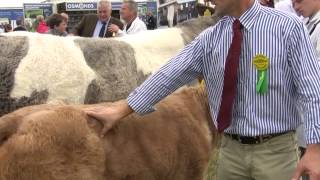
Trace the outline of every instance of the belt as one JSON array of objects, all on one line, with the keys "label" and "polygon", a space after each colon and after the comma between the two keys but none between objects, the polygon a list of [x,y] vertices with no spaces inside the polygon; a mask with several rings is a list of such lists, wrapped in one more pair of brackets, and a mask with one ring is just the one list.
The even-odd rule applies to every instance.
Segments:
[{"label": "belt", "polygon": [[231,134],[225,133],[225,135],[231,138],[231,139],[236,140],[242,144],[258,144],[263,143],[275,137],[276,137],[290,132],[284,132],[282,133],[272,134],[256,136],[251,137],[249,136],[242,136],[235,134]]}]

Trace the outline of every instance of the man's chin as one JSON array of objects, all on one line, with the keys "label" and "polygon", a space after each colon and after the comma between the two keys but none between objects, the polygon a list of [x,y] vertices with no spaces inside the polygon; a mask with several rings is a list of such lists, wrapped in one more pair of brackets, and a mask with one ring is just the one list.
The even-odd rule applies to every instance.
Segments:
[{"label": "man's chin", "polygon": [[217,9],[216,9],[214,14],[219,17],[221,17],[225,16],[225,13]]},{"label": "man's chin", "polygon": [[100,18],[98,19],[102,22],[107,22],[108,20],[108,18]]}]

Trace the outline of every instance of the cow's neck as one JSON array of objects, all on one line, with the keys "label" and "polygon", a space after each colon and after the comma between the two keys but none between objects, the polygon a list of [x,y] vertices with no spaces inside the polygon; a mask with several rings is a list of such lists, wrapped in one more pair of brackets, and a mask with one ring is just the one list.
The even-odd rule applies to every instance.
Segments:
[{"label": "cow's neck", "polygon": [[208,126],[211,132],[213,137],[216,136],[217,131],[214,125],[211,117],[209,104],[208,99],[207,90],[205,85],[203,84],[199,84],[196,90],[196,94],[198,98],[197,98],[202,106],[201,108],[205,111],[206,118]]}]

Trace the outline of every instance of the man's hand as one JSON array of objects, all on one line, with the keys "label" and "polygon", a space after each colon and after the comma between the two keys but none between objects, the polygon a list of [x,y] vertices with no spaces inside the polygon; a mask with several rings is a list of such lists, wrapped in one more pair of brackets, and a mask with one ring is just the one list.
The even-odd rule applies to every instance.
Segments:
[{"label": "man's hand", "polygon": [[313,145],[308,145],[306,152],[301,160],[298,164],[297,168],[292,179],[293,180],[299,180],[299,179],[303,173],[307,174],[310,176],[310,180],[320,180],[320,145],[316,144],[311,144]]},{"label": "man's hand", "polygon": [[1,118],[0,119],[0,145],[1,145],[6,141],[14,134],[16,133],[22,121],[21,122],[22,117],[14,114],[9,114],[11,115],[6,115]]},{"label": "man's hand", "polygon": [[119,31],[119,27],[117,25],[113,24],[112,23],[109,27],[108,25],[108,31],[117,33]]},{"label": "man's hand", "polygon": [[88,108],[84,109],[85,113],[90,116],[96,119],[102,123],[104,127],[103,128],[101,133],[101,137],[103,137],[119,120],[125,117],[133,112],[133,111],[129,106],[126,101],[119,101],[108,107],[96,107]]}]

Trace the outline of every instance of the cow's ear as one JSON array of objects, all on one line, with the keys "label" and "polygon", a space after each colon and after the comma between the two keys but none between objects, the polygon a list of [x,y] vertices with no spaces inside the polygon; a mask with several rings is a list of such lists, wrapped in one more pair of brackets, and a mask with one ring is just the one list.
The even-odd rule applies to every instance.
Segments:
[{"label": "cow's ear", "polygon": [[9,114],[0,118],[0,145],[1,145],[9,139],[12,135],[16,133],[19,125],[21,121],[22,117],[15,114]]}]

